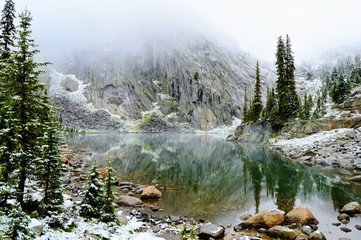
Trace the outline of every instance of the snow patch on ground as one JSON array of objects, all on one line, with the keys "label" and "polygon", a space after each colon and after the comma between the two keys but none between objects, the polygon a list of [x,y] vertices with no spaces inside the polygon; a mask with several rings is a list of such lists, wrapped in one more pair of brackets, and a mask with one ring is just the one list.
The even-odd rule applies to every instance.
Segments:
[{"label": "snow patch on ground", "polygon": [[45,226],[43,235],[36,238],[36,240],[46,240],[50,239],[55,240],[83,240],[90,239],[88,235],[96,235],[100,237],[100,238],[104,237],[111,240],[127,240],[131,239],[138,240],[164,240],[163,238],[155,237],[154,233],[148,232],[143,233],[139,233],[138,230],[143,224],[142,222],[138,222],[132,219],[129,221],[127,225],[114,226],[110,226],[104,223],[91,222],[87,222],[81,218],[77,218],[75,222],[78,226],[71,232],[58,231]]},{"label": "snow patch on ground", "polygon": [[352,131],[352,129],[346,128],[342,128],[340,129],[336,129],[329,131],[324,131],[308,136],[301,138],[296,138],[285,140],[280,140],[277,142],[273,143],[274,146],[285,146],[298,147],[309,146],[314,145],[315,142],[324,143],[328,142],[332,142],[339,138],[344,137],[347,132]]},{"label": "snow patch on ground", "polygon": [[234,130],[242,123],[242,120],[234,117],[232,122],[231,125],[224,125],[213,129],[208,131],[197,130],[196,133],[200,133],[204,134],[205,133],[216,134],[220,134],[228,136],[228,135],[233,134]]},{"label": "snow patch on ground", "polygon": [[[50,80],[49,95],[52,96],[57,96],[68,97],[74,101],[81,103],[85,106],[87,107],[87,109],[92,111],[96,109],[95,108],[93,104],[88,102],[88,101],[85,95],[85,89],[91,84],[86,84],[81,80],[77,79],[76,75],[71,74],[67,75],[60,73],[53,69],[50,75]],[[77,83],[78,87],[78,89],[77,90],[73,92],[69,92],[65,90],[61,84],[63,80],[68,79],[69,79]]]}]

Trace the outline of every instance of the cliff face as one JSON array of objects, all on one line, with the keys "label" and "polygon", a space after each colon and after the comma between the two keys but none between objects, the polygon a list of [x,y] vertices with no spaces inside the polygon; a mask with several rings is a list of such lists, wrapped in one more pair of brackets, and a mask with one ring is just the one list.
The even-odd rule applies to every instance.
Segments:
[{"label": "cliff face", "polygon": [[[73,74],[88,84],[84,93],[88,101],[92,103],[96,109],[105,109],[124,120],[134,120],[144,118],[144,112],[148,112],[157,108],[165,120],[173,122],[185,122],[198,129],[209,130],[218,126],[230,124],[234,117],[238,118],[242,115],[244,88],[247,88],[248,96],[252,95],[254,82],[256,59],[242,52],[235,51],[214,42],[209,41],[201,37],[178,38],[147,41],[146,45],[131,53],[112,51],[106,51],[101,53],[85,52],[75,57],[61,70],[68,74]],[[272,85],[274,77],[269,67],[261,65],[261,75],[265,94],[267,85]],[[71,83],[66,83],[63,87],[72,88]]]}]

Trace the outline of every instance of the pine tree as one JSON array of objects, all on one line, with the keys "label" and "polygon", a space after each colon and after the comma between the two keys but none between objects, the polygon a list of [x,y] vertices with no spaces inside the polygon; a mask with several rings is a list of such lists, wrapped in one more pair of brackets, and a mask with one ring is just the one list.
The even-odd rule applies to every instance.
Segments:
[{"label": "pine tree", "polygon": [[33,172],[34,161],[41,157],[41,152],[39,139],[44,135],[45,130],[44,125],[41,120],[49,113],[49,108],[48,99],[44,92],[45,88],[38,80],[39,75],[44,72],[37,69],[48,64],[46,63],[38,63],[34,61],[35,55],[39,52],[36,48],[34,41],[31,37],[31,30],[30,30],[32,18],[29,11],[25,11],[19,15],[20,23],[18,30],[18,35],[16,48],[13,52],[13,56],[10,56],[11,62],[13,66],[9,66],[8,75],[9,79],[7,80],[8,92],[12,97],[6,104],[14,113],[13,120],[18,121],[20,127],[13,129],[18,137],[17,142],[17,148],[13,150],[17,156],[13,158],[18,169],[18,201],[23,207],[24,201],[24,196],[25,182]]},{"label": "pine tree", "polygon": [[249,113],[248,106],[248,100],[246,86],[244,89],[244,99],[243,114],[243,122],[246,123],[248,122],[248,117]]},{"label": "pine tree", "polygon": [[102,210],[104,203],[104,196],[103,183],[100,178],[100,175],[97,168],[95,162],[88,175],[87,182],[84,190],[82,194],[83,199],[80,206],[80,215],[87,218],[95,218],[100,219],[102,215]]},{"label": "pine tree", "polygon": [[254,92],[254,96],[250,110],[249,117],[248,121],[255,122],[259,119],[263,108],[262,101],[261,85],[260,76],[259,64],[257,60],[256,71],[256,78]]},{"label": "pine tree", "polygon": [[58,123],[55,118],[55,114],[50,114],[44,119],[47,124],[46,128],[47,128],[42,140],[43,144],[42,149],[42,157],[36,162],[37,166],[36,171],[39,185],[43,188],[43,192],[44,196],[42,200],[42,208],[47,214],[51,211],[59,210],[59,205],[63,203],[63,191],[61,179],[65,170],[60,157],[59,144],[59,127]]},{"label": "pine tree", "polygon": [[291,48],[291,44],[290,40],[289,35],[286,35],[285,58],[284,57],[285,69],[285,76],[286,80],[287,92],[286,91],[288,101],[287,102],[285,112],[287,114],[285,117],[286,120],[294,118],[297,116],[298,100],[298,96],[296,90],[296,85],[294,71],[295,73],[294,59],[293,52]]},{"label": "pine tree", "polygon": [[286,44],[280,35],[277,46],[276,59],[277,77],[276,86],[278,102],[279,120],[284,123],[296,117],[298,108],[298,96],[296,92],[296,87],[294,74],[295,68],[294,63],[294,59],[289,36],[287,34],[286,39]]},{"label": "pine tree", "polygon": [[12,46],[13,48],[16,32],[16,28],[14,23],[15,15],[15,5],[13,1],[11,0],[6,0],[2,14],[0,24],[1,33],[0,38],[0,47],[1,53],[0,57],[2,60],[7,59],[10,57],[10,51]]},{"label": "pine tree", "polygon": [[113,176],[114,170],[112,167],[112,160],[109,156],[108,163],[108,165],[106,169],[105,190],[105,194],[103,211],[104,213],[101,218],[102,221],[107,222],[118,222],[118,220],[115,214],[115,208],[113,204],[114,199],[115,199],[114,195],[115,177]]},{"label": "pine tree", "polygon": [[34,238],[35,236],[34,232],[32,232],[28,227],[29,222],[30,224],[30,218],[24,213],[19,205],[13,205],[12,209],[8,215],[9,220],[6,224],[7,226],[7,230],[6,228],[4,239],[19,240],[29,240]]}]

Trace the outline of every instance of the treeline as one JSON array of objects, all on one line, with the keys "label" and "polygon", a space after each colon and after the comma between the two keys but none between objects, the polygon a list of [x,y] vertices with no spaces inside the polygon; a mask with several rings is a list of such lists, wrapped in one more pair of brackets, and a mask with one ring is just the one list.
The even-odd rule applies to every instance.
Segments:
[{"label": "treeline", "polygon": [[296,91],[294,58],[291,46],[291,42],[289,36],[287,35],[285,40],[280,36],[277,43],[276,62],[277,74],[276,89],[272,88],[267,90],[267,99],[265,107],[263,107],[262,100],[259,65],[257,61],[256,72],[256,77],[253,98],[249,107],[248,106],[248,99],[245,93],[243,120],[244,123],[260,122],[266,122],[271,124],[274,129],[279,129],[286,123],[294,119],[298,116],[300,104],[302,106]]},{"label": "treeline", "polygon": [[[63,192],[62,179],[65,169],[61,157],[59,148],[60,140],[60,122],[57,116],[57,111],[51,105],[47,95],[45,85],[40,83],[38,79],[43,72],[40,68],[49,64],[36,62],[34,58],[39,51],[31,36],[31,25],[32,17],[29,11],[25,10],[18,16],[19,24],[15,27],[15,3],[11,0],[6,0],[1,16],[0,27],[0,227],[0,239],[32,239],[35,235],[28,227],[31,217],[49,218],[49,226],[61,228],[61,218],[68,217],[63,214]],[[83,198],[79,213],[86,218],[99,217],[103,222],[117,221],[113,204],[114,197],[113,192],[114,180],[112,175],[113,169],[108,165],[104,185],[95,172],[96,166],[88,178],[88,184],[82,194]],[[93,180],[97,181],[104,189],[96,189],[99,198],[94,202],[92,192]],[[95,217],[92,212],[97,211]]]},{"label": "treeline", "polygon": [[[245,124],[256,123],[269,123],[276,131],[289,122],[297,119],[302,120],[317,119],[323,117],[326,113],[326,104],[329,97],[334,104],[334,108],[340,105],[350,96],[352,88],[361,84],[361,57],[357,55],[353,57],[348,57],[342,60],[339,60],[335,67],[330,70],[324,70],[319,75],[323,85],[313,94],[304,92],[303,97],[299,96],[296,91],[294,58],[292,50],[289,36],[287,35],[285,40],[280,36],[277,43],[276,62],[277,76],[276,87],[267,89],[267,99],[264,107],[262,101],[262,95],[260,81],[260,73],[258,61],[256,67],[256,76],[254,90],[252,98],[248,98],[246,87],[244,91],[243,121]],[[309,70],[306,75],[306,79],[311,80],[316,74]]]}]

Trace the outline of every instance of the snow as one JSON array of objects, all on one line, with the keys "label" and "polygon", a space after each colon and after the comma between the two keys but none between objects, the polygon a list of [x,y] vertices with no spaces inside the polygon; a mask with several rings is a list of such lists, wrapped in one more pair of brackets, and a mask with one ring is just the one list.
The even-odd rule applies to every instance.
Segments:
[{"label": "snow", "polygon": [[130,219],[127,225],[113,226],[108,225],[104,223],[90,222],[85,222],[83,218],[79,218],[75,219],[77,227],[71,232],[58,231],[45,226],[43,235],[34,239],[39,240],[46,240],[50,239],[55,240],[85,240],[90,238],[86,235],[95,235],[107,237],[112,240],[126,240],[130,239],[139,240],[162,240],[162,238],[156,237],[154,233],[148,232],[142,233],[138,233],[138,229],[144,224],[141,222],[137,222],[136,220]]},{"label": "snow", "polygon": [[[77,79],[76,76],[71,74],[67,75],[60,73],[53,69],[50,75],[50,80],[49,95],[52,96],[61,96],[65,97],[66,96],[75,101],[84,104],[90,110],[94,110],[95,108],[93,104],[88,102],[86,97],[84,93],[85,93],[85,89],[91,84],[86,84],[81,80]],[[77,91],[72,92],[68,92],[62,87],[61,82],[66,79],[69,79],[77,83],[78,87]]]},{"label": "snow", "polygon": [[206,133],[215,134],[228,135],[232,134],[237,127],[242,123],[242,120],[234,117],[232,122],[231,125],[224,125],[213,129],[208,131],[205,131],[199,130],[195,132],[199,133]]},{"label": "snow", "polygon": [[272,145],[277,146],[291,146],[296,147],[310,146],[314,145],[315,142],[324,143],[328,142],[333,141],[345,135],[347,132],[352,131],[352,129],[346,128],[342,128],[340,129],[336,129],[329,131],[324,131],[311,135],[301,138],[295,138],[287,140],[280,140]]}]

